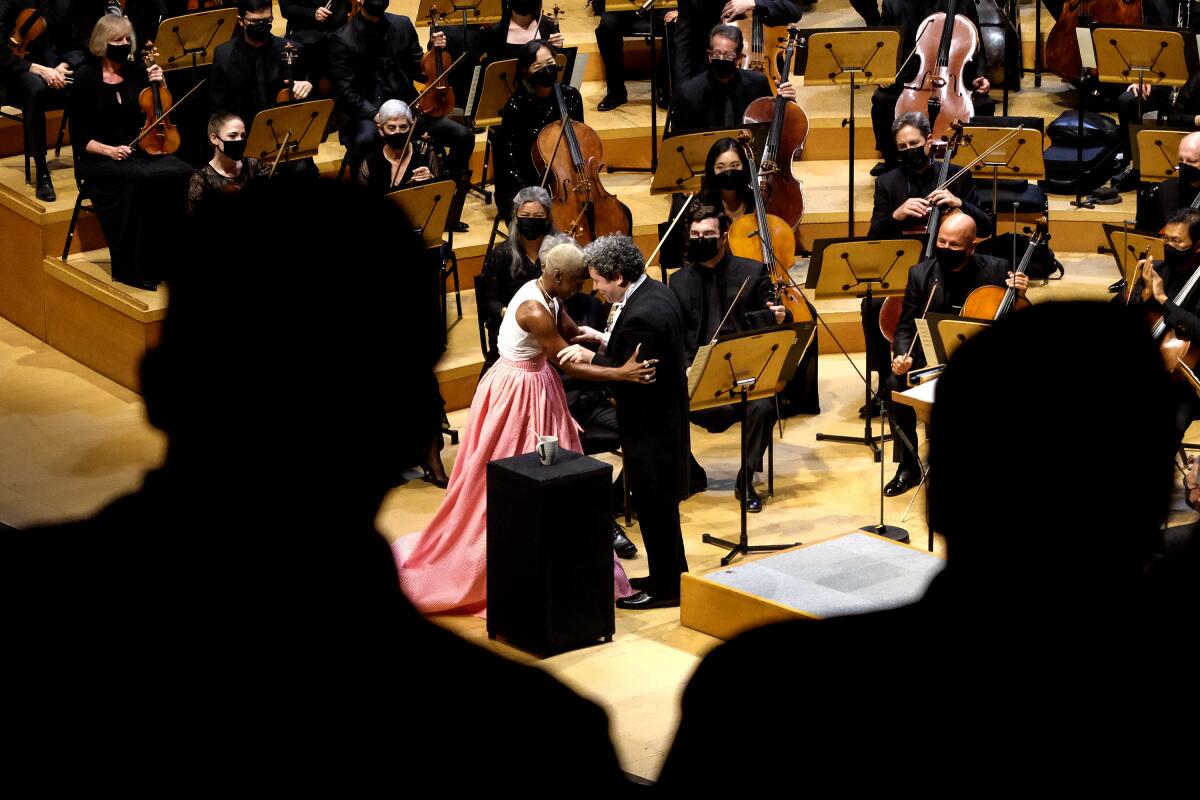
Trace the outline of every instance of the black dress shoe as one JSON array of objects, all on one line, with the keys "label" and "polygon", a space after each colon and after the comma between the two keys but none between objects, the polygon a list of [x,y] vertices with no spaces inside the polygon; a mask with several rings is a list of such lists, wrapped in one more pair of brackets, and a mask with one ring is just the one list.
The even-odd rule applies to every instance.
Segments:
[{"label": "black dress shoe", "polygon": [[151,280],[138,282],[134,285],[138,288],[147,291],[157,291],[159,286],[159,281]]},{"label": "black dress shoe", "polygon": [[624,531],[619,525],[613,522],[613,547],[615,552],[619,558],[626,559],[634,558],[638,551],[636,545],[626,536]]},{"label": "black dress shoe", "polygon": [[54,202],[57,198],[53,183],[48,173],[37,177],[35,193],[37,198],[46,202]]},{"label": "black dress shoe", "polygon": [[469,232],[469,225],[464,222],[460,221],[451,226],[452,230],[457,233],[464,233]]},{"label": "black dress shoe", "polygon": [[1111,182],[1112,188],[1119,192],[1126,192],[1136,190],[1140,182],[1140,173],[1130,165],[1113,178]]},{"label": "black dress shoe", "polygon": [[440,489],[444,489],[448,488],[449,479],[448,476],[440,477],[427,465],[420,465],[423,472],[422,480],[435,486]]},{"label": "black dress shoe", "polygon": [[919,484],[920,480],[920,475],[914,475],[902,469],[896,472],[896,474],[891,481],[886,484],[884,488],[884,495],[888,497],[892,497],[900,495]]},{"label": "black dress shoe", "polygon": [[[873,418],[882,416],[882,401],[878,398],[873,398],[869,406],[870,412],[870,416]],[[864,405],[858,411],[858,415],[860,419],[865,419],[869,405]]]},{"label": "black dress shoe", "polygon": [[[746,508],[749,513],[757,513],[761,512],[763,504],[752,483],[748,488],[746,500]],[[734,496],[740,503],[742,499],[742,492],[739,484],[735,489]]]},{"label": "black dress shoe", "polygon": [[646,576],[647,577],[638,577],[630,578],[629,581],[632,587],[638,591],[649,592],[653,587],[650,577]]},{"label": "black dress shoe", "polygon": [[617,599],[615,604],[618,608],[634,610],[673,607],[678,607],[680,603],[679,597],[655,597],[644,591],[640,591],[630,597]]},{"label": "black dress shoe", "polygon": [[602,112],[613,110],[628,102],[628,98],[627,94],[618,94],[608,93],[599,103],[597,109]]}]

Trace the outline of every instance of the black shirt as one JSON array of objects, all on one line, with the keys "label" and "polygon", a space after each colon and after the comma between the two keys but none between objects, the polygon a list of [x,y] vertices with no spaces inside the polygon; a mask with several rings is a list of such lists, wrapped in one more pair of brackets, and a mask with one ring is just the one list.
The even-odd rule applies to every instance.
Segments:
[{"label": "black shirt", "polygon": [[86,143],[93,140],[112,146],[127,145],[140,134],[146,119],[138,105],[138,94],[148,83],[145,69],[135,63],[127,63],[123,68],[123,81],[118,84],[107,84],[103,82],[101,65],[97,59],[91,59],[77,71],[71,95],[72,104],[69,120],[72,140],[81,158],[98,157],[85,152]]},{"label": "black shirt", "polygon": [[718,80],[707,71],[690,79],[677,89],[671,127],[677,132],[709,128],[741,127],[746,109],[755,99],[772,96],[769,80],[762,73],[738,69],[728,83]]}]

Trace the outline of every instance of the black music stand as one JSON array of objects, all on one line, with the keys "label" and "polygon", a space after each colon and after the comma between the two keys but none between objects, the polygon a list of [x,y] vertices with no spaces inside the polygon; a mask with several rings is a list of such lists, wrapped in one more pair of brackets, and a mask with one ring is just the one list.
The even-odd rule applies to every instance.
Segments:
[{"label": "black music stand", "polygon": [[992,190],[992,215],[994,229],[998,227],[998,185],[1002,171],[1006,180],[1026,180],[1032,182],[1046,178],[1043,154],[1044,150],[1044,139],[1041,131],[1026,128],[1017,133],[1015,128],[964,125],[965,136],[963,144],[956,152],[952,162],[962,167],[972,162],[980,155],[1009,136],[1008,140],[994,149],[990,154],[972,168],[972,179],[979,177],[987,170],[991,172]]},{"label": "black music stand", "polygon": [[[655,173],[658,165],[658,150],[657,99],[658,95],[657,76],[657,56],[653,12],[657,10],[669,10],[678,8],[678,0],[619,0],[610,6],[605,6],[606,11],[615,13],[625,11],[631,11],[640,15],[651,14],[651,26],[647,38],[650,50],[650,89],[651,123],[651,159],[649,167],[620,166],[608,165],[606,170],[610,174],[617,171]],[[666,43],[664,23],[664,48]]]},{"label": "black music stand", "polygon": [[495,23],[501,20],[503,13],[502,0],[420,0],[416,16],[413,19],[414,23],[429,19],[431,11],[437,6],[439,18],[450,19],[461,16],[461,26],[465,29],[472,24],[481,25]]},{"label": "black music stand", "polygon": [[[875,295],[902,296],[906,289],[909,269],[921,260],[923,243],[920,237],[912,236],[894,239],[845,238],[821,239],[814,242],[805,288],[812,290],[816,297],[864,297],[869,307]],[[875,461],[882,461],[882,446],[890,437],[882,432],[877,438],[873,433],[870,410],[872,395],[869,375],[860,371],[847,351],[837,342],[838,346],[864,382],[865,405],[867,409],[862,437],[816,433],[816,440],[865,445],[871,449]],[[880,374],[880,393],[886,375]]]},{"label": "black music stand", "polygon": [[[738,333],[720,337],[712,344],[702,347],[691,369],[700,369],[698,374],[689,374],[690,410],[699,410],[738,402],[741,413],[740,474],[748,484],[748,438],[745,422],[749,400],[774,397],[792,377],[796,367],[815,338],[815,324],[798,323],[762,330]],[[740,509],[740,534],[736,543],[704,533],[702,542],[724,548],[729,551],[721,560],[721,565],[726,566],[739,555],[777,551],[797,546],[801,543],[777,545],[750,545],[747,532],[747,493],[743,487]]]},{"label": "black music stand", "polygon": [[842,127],[849,127],[848,193],[849,207],[847,236],[854,237],[855,151],[855,91],[862,86],[893,84],[896,78],[901,35],[900,28],[879,28],[862,29],[812,30],[803,32],[800,43],[807,42],[804,75],[804,87],[823,85],[849,86],[849,117],[842,121]]}]

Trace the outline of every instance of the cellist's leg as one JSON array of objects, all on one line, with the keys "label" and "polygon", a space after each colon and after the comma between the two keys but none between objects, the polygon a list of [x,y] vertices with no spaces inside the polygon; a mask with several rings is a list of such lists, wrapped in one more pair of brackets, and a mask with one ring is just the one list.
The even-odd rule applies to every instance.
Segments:
[{"label": "cellist's leg", "polygon": [[880,85],[872,95],[872,124],[876,141],[876,148],[881,154],[885,163],[889,166],[894,166],[897,162],[897,153],[891,129],[892,124],[896,117],[896,103],[899,97],[900,89],[898,85],[884,87]]}]

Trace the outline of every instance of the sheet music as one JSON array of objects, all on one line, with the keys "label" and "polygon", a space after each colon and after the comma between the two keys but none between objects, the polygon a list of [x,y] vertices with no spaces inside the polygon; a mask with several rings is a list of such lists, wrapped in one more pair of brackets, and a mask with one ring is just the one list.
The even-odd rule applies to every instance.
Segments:
[{"label": "sheet music", "polygon": [[577,53],[573,66],[572,73],[569,78],[569,84],[578,90],[582,89],[583,78],[585,73],[589,57],[589,53]]},{"label": "sheet music", "polygon": [[474,67],[473,74],[466,105],[464,107],[464,111],[473,119],[476,106],[476,95],[483,68],[481,64]]},{"label": "sheet music", "polygon": [[1082,67],[1094,70],[1097,66],[1094,44],[1092,38],[1092,33],[1091,28],[1081,27],[1076,30],[1076,33],[1080,52]]},{"label": "sheet music", "polygon": [[933,340],[929,320],[926,318],[919,318],[915,320],[918,337],[924,352],[928,366],[939,366],[941,363],[938,359],[936,351],[933,345]]}]

